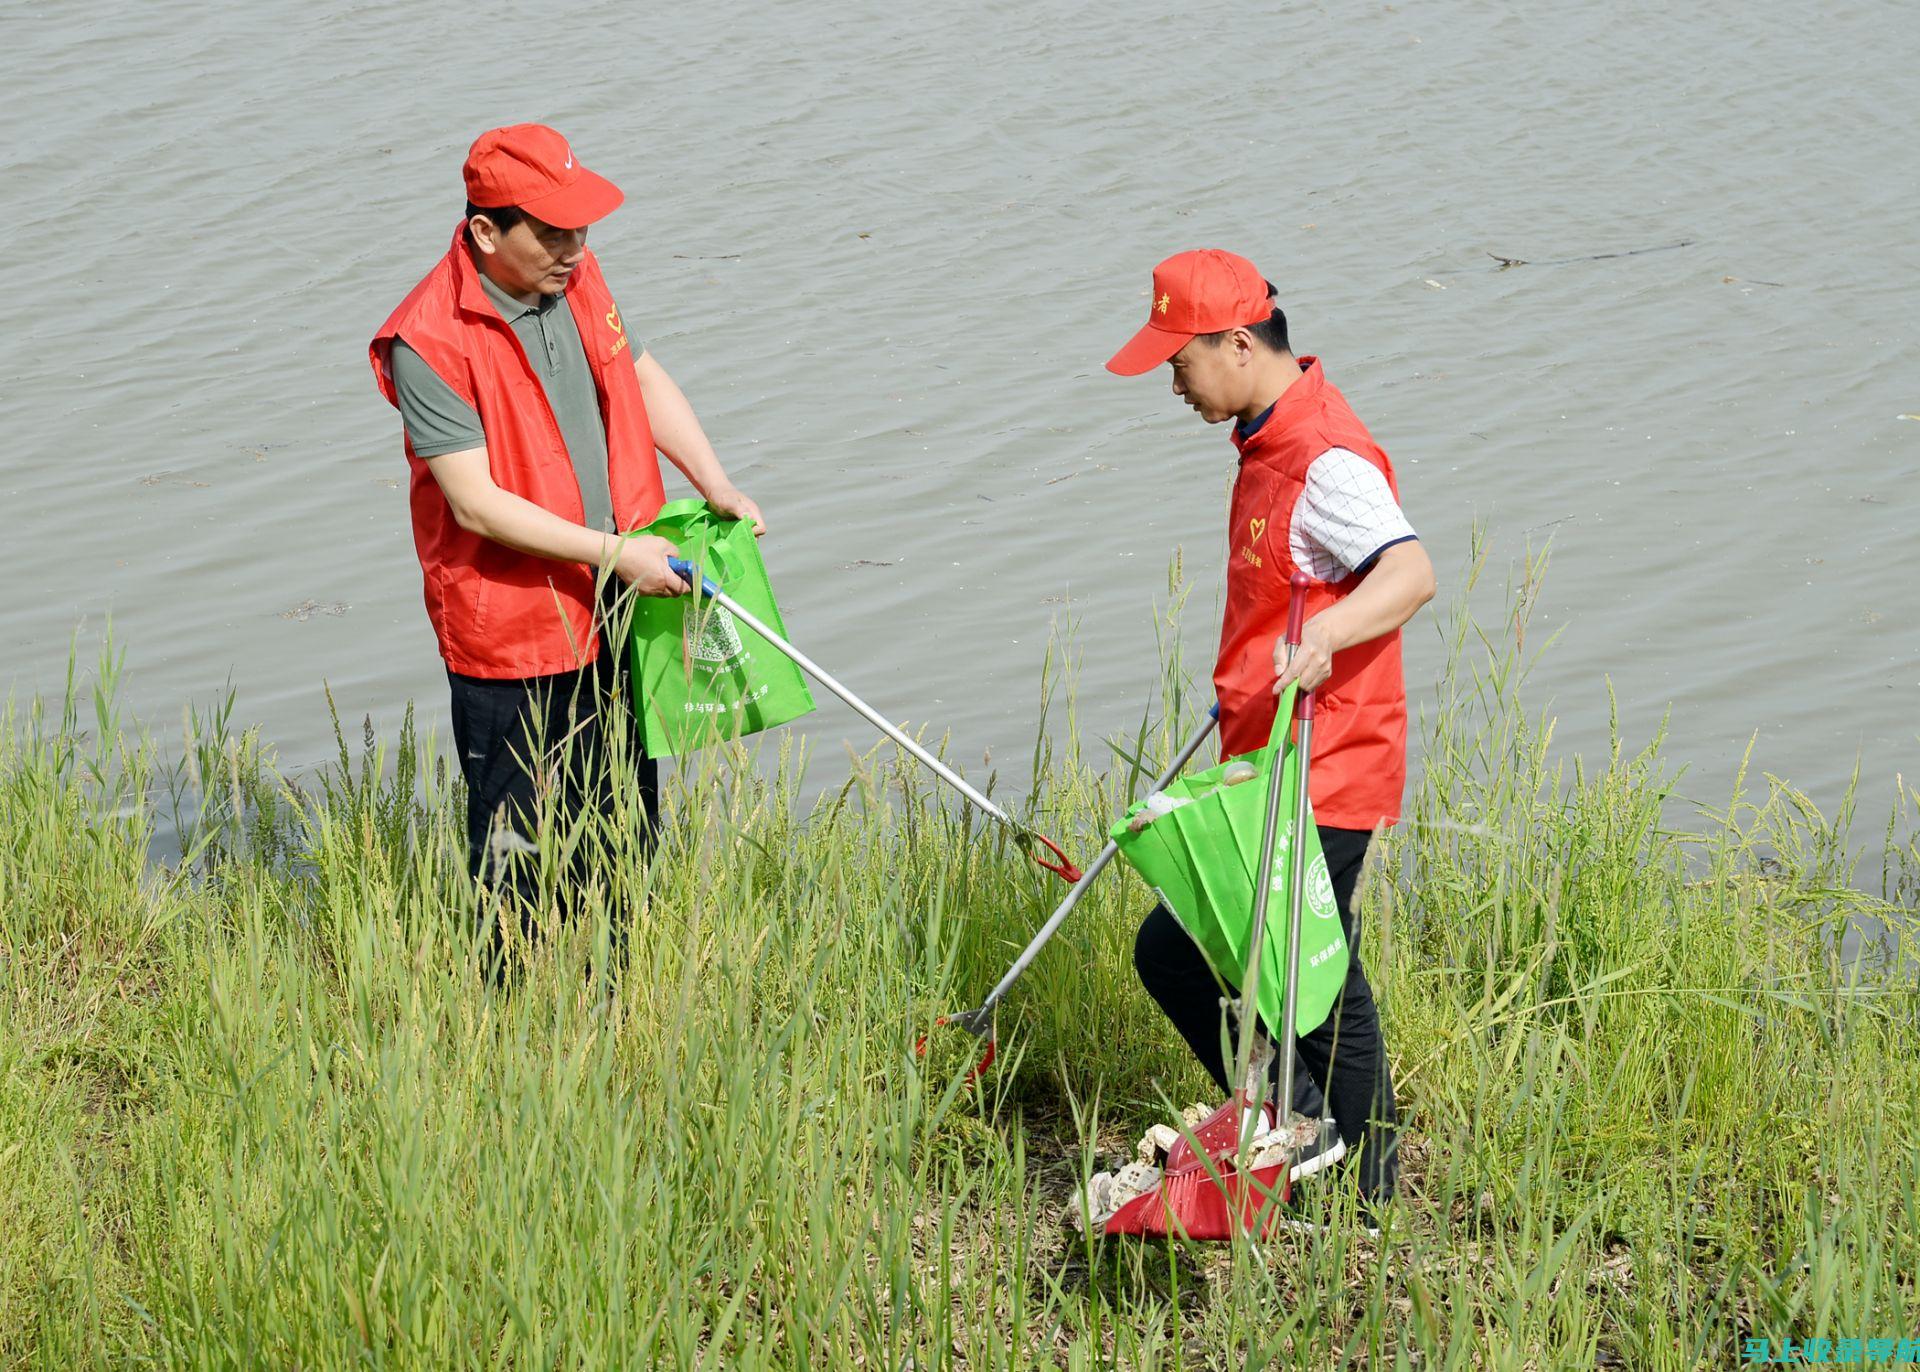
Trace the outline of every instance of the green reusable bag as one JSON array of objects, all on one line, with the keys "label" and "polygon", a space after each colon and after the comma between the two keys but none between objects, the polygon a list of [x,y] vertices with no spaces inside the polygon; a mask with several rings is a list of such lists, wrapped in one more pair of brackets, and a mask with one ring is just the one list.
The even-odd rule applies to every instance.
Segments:
[{"label": "green reusable bag", "polygon": [[[813,710],[814,701],[798,666],[716,603],[694,594],[675,598],[634,595],[628,654],[639,694],[637,708],[645,751],[652,757],[676,756],[716,741],[744,736],[788,722]],[[667,538],[709,580],[784,639],[786,633],[750,523],[718,516],[701,499],[683,499],[664,505],[653,522],[637,532]]]},{"label": "green reusable bag", "polygon": [[[1297,756],[1286,744],[1284,722],[1269,746],[1167,785],[1164,795],[1192,800],[1135,833],[1128,822],[1146,806],[1137,802],[1109,833],[1124,860],[1139,873],[1204,953],[1216,974],[1235,989],[1244,985],[1267,799],[1276,752],[1282,753],[1283,779],[1258,995],[1260,1019],[1270,1029],[1280,1023],[1290,898],[1292,822],[1299,775]],[[1325,1022],[1346,978],[1349,956],[1325,858],[1309,811],[1305,840],[1306,879],[1295,1019],[1296,1033],[1305,1035]],[[1230,761],[1247,761],[1257,769],[1253,778],[1231,787],[1222,783]],[[1291,720],[1296,689],[1290,686],[1280,699],[1276,720]]]}]

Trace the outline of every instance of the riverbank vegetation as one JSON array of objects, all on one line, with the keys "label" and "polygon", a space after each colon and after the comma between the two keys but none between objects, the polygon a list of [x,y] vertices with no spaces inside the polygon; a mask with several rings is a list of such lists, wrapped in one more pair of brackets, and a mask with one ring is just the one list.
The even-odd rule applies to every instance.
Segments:
[{"label": "riverbank vegetation", "polygon": [[[937,1030],[927,1059],[912,1050],[938,1014],[976,1004],[1063,890],[883,748],[862,757],[848,785],[803,808],[797,748],[763,769],[721,749],[669,788],[662,846],[643,859],[632,819],[551,836],[539,859],[555,872],[578,842],[603,874],[579,918],[547,928],[500,983],[484,975],[457,788],[431,740],[343,736],[336,764],[296,780],[226,711],[191,719],[181,760],[168,764],[117,711],[114,660],[59,700],[15,702],[0,745],[0,1365],[224,1367],[1296,1367],[1687,1368],[1738,1363],[1744,1340],[1920,1336],[1920,1010],[1910,918],[1920,883],[1908,791],[1872,871],[1858,869],[1851,802],[1829,817],[1782,780],[1744,775],[1726,802],[1675,827],[1659,739],[1563,768],[1550,761],[1551,722],[1523,706],[1527,567],[1513,619],[1488,630],[1455,613],[1448,677],[1422,699],[1422,779],[1363,880],[1364,952],[1383,1006],[1405,1126],[1403,1197],[1379,1239],[1348,1225],[1233,1247],[1076,1239],[1061,1226],[1072,1182],[1209,1088],[1133,980],[1130,940],[1146,898],[1131,874],[1110,874],[1002,1009],[1000,1063],[971,1085],[971,1039]],[[1081,856],[1205,707],[1171,665],[1160,700],[1119,748],[1038,745],[1031,814]],[[608,929],[629,931],[619,972]]]}]

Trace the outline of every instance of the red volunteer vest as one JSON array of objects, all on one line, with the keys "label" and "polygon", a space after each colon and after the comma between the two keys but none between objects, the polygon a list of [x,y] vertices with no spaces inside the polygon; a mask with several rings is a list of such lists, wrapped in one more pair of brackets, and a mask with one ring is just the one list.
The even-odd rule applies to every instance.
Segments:
[{"label": "red volunteer vest", "polygon": [[[1316,358],[1301,357],[1302,376],[1282,395],[1260,429],[1244,439],[1236,428],[1234,440],[1242,455],[1231,504],[1225,614],[1214,678],[1224,756],[1264,747],[1271,735],[1275,713],[1273,649],[1287,622],[1294,566],[1289,536],[1295,504],[1303,492],[1308,465],[1331,447],[1347,448],[1380,468],[1397,499],[1397,482],[1389,459],[1324,375]],[[1319,690],[1309,793],[1318,824],[1365,830],[1399,820],[1406,770],[1407,713],[1401,663],[1401,635],[1398,631],[1335,654],[1331,677]],[[1365,578],[1351,575],[1337,582],[1312,581],[1305,594],[1308,620],[1352,592]]]},{"label": "red volunteer vest", "polygon": [[[540,676],[575,670],[596,658],[594,570],[522,552],[460,527],[436,480],[408,441],[411,515],[428,613],[449,669],[461,674],[498,679]],[[402,337],[481,417],[492,478],[497,485],[575,523],[585,518],[579,485],[547,397],[518,339],[486,295],[465,241],[463,220],[447,254],[394,311],[370,344],[370,358],[380,392],[397,406],[389,359],[392,339]],[[624,531],[649,523],[665,499],[652,433],[620,314],[591,252],[573,272],[566,293],[596,386],[608,443],[609,477],[615,522]]]}]

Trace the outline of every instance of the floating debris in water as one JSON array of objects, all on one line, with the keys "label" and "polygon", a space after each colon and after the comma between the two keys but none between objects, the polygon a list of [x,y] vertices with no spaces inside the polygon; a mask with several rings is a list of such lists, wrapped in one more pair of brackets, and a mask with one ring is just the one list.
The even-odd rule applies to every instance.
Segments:
[{"label": "floating debris in water", "polygon": [[350,607],[346,603],[336,602],[318,602],[309,598],[298,605],[281,612],[279,617],[290,621],[305,622],[316,614],[338,617],[344,615]]},{"label": "floating debris in water", "polygon": [[1069,472],[1048,480],[1042,484],[1048,487],[1062,483],[1079,475],[1084,471],[1099,472],[1110,472],[1116,470],[1113,466],[1098,462],[1090,467]]}]

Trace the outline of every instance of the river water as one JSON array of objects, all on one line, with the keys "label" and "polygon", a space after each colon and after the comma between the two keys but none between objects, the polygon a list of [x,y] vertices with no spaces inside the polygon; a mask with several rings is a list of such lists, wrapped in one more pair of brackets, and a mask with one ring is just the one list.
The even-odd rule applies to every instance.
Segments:
[{"label": "river water", "polygon": [[[1450,601],[1477,525],[1503,567],[1550,538],[1553,561],[1535,625],[1564,635],[1537,667],[1532,700],[1557,712],[1563,750],[1604,748],[1610,678],[1632,743],[1667,714],[1688,797],[1719,800],[1744,748],[1831,808],[1859,758],[1872,817],[1920,766],[1920,554],[1913,535],[1920,442],[1920,345],[1916,338],[1920,20],[1910,4],[1212,6],[1002,3],[949,6],[352,5],[255,0],[243,5],[0,4],[4,256],[14,305],[0,333],[5,679],[16,695],[59,688],[73,634],[91,646],[107,622],[126,653],[128,704],[162,733],[227,686],[295,769],[330,754],[323,682],[348,718],[391,727],[410,698],[444,735],[447,699],[410,548],[397,420],[371,386],[365,340],[443,250],[460,205],[459,161],[478,130],[518,119],[553,122],[629,199],[592,237],[631,328],[684,384],[736,478],[768,511],[767,554],[795,640],[894,716],[952,731],[963,762],[991,746],[1007,781],[1029,749],[1048,634],[1073,619],[1084,738],[1133,723],[1155,683],[1153,609],[1176,548],[1196,586],[1184,627],[1192,661],[1205,663],[1217,611],[1233,450],[1152,378],[1116,380],[1100,364],[1144,316],[1151,264],[1192,245],[1242,250],[1280,287],[1299,350],[1316,354],[1391,454]],[[828,772],[866,726],[829,700],[807,725]],[[1409,690],[1429,696],[1441,649],[1431,616],[1409,630]]]}]

